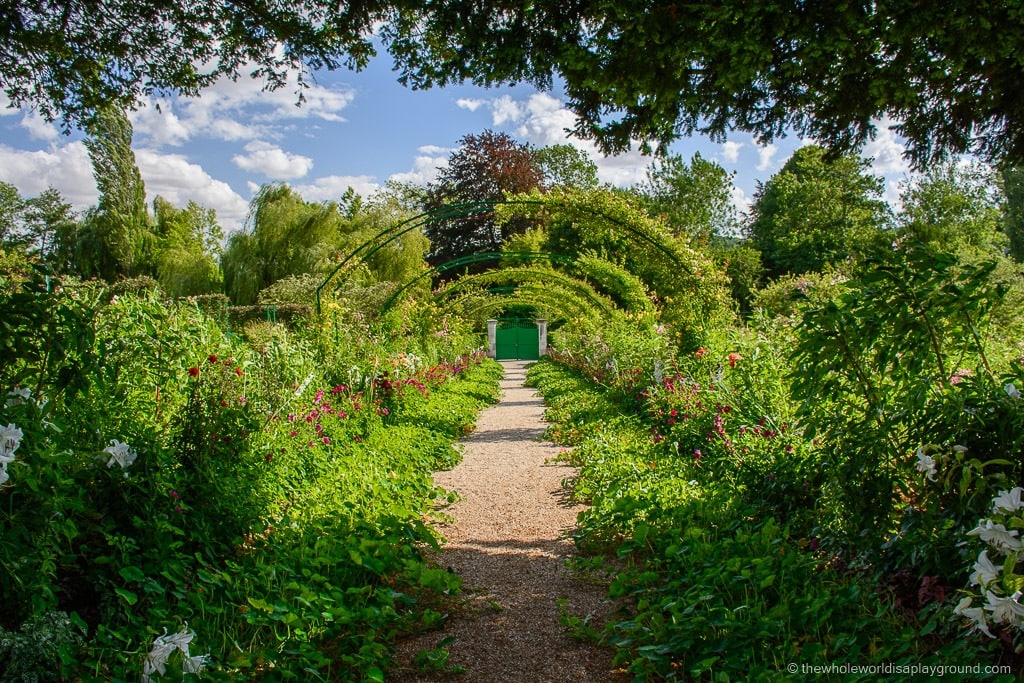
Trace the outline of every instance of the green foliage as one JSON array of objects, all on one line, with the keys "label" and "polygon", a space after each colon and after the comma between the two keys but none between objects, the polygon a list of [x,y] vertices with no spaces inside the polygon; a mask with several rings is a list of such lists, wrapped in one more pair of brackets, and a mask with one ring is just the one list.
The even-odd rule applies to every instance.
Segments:
[{"label": "green foliage", "polygon": [[867,174],[868,163],[852,155],[831,159],[822,147],[806,146],[796,151],[779,172],[761,186],[757,192],[748,229],[752,245],[761,251],[763,263],[769,277],[821,270],[827,264],[838,265],[849,258],[857,259],[884,241],[889,209],[881,199],[882,183],[880,178]]},{"label": "green foliage", "polygon": [[764,270],[761,259],[761,252],[745,243],[741,242],[725,246],[719,245],[715,252],[717,259],[721,262],[729,281],[732,298],[740,312],[747,313],[753,310],[755,294],[760,285]]},{"label": "green foliage", "polygon": [[533,159],[543,175],[542,185],[546,188],[563,187],[582,189],[594,189],[599,185],[597,166],[586,151],[569,144],[555,144],[532,150]]},{"label": "green foliage", "polygon": [[[254,343],[226,334],[219,319],[207,317],[193,302],[165,302],[156,287],[123,288],[115,295],[95,284],[58,283],[48,294],[41,278],[4,292],[5,322],[3,375],[3,481],[0,488],[0,670],[6,680],[137,679],[156,636],[189,628],[193,655],[210,653],[206,674],[217,680],[252,680],[302,677],[381,679],[396,633],[438,623],[432,595],[457,591],[458,578],[428,565],[422,551],[438,543],[427,523],[435,501],[448,495],[433,484],[430,472],[458,461],[453,440],[471,429],[478,409],[496,396],[500,366],[461,353],[479,342],[425,308],[421,319],[400,308],[399,327],[361,328],[357,344],[341,344],[313,322],[251,335]],[[386,392],[381,365],[409,391],[406,397]],[[186,665],[172,659],[169,676]]]},{"label": "green foliage", "polygon": [[530,195],[519,198],[532,203],[503,206],[498,214],[501,221],[524,215],[543,222],[549,239],[543,250],[575,257],[595,255],[625,269],[640,280],[662,306],[661,319],[674,327],[682,344],[696,348],[705,334],[731,319],[724,276],[706,253],[692,247],[686,239],[671,236],[664,224],[652,219],[628,196],[607,190],[580,191],[574,190],[556,190],[543,195]]},{"label": "green foliage", "polygon": [[206,209],[190,201],[185,209],[178,209],[158,196],[154,201],[154,209],[156,241],[154,248],[155,273],[164,291],[171,297],[192,296],[222,291],[223,279],[219,263],[223,230],[216,221],[215,210]]},{"label": "green foliage", "polygon": [[[973,409],[960,410],[969,400],[962,396],[961,380],[969,376],[991,386],[997,381],[987,355],[986,326],[988,314],[1004,291],[989,280],[995,263],[965,264],[950,256],[919,246],[881,256],[836,299],[804,313],[800,325],[800,339],[794,351],[793,393],[802,406],[807,438],[822,437],[835,455],[831,486],[841,502],[839,517],[832,522],[844,533],[872,544],[893,533],[898,498],[908,495],[909,457],[920,445],[934,443],[950,449],[962,435],[988,419]],[[1008,446],[1012,444],[992,445],[991,458]]]},{"label": "green foliage", "polygon": [[651,6],[630,0],[572,5],[550,0],[511,7],[504,3],[429,2],[409,7],[380,29],[398,63],[401,81],[414,87],[471,82],[482,85],[528,81],[545,91],[556,81],[577,118],[576,135],[596,139],[603,151],[627,151],[639,140],[664,148],[673,140],[700,132],[720,141],[736,129],[750,132],[763,144],[789,132],[820,141],[838,152],[851,151],[874,136],[879,120],[899,121],[895,129],[908,141],[909,156],[920,166],[947,153],[974,151],[990,159],[1021,158],[1021,101],[1013,89],[1023,73],[1020,65],[1004,57],[1024,34],[1017,8],[996,3],[936,9],[884,3],[813,7],[798,1]]},{"label": "green foliage", "polygon": [[[793,421],[796,408],[781,389],[788,360],[771,327],[757,335],[720,340],[719,345],[676,360],[677,369],[646,390],[644,414],[637,414],[589,378],[593,366],[572,361],[586,376],[548,359],[531,367],[528,378],[546,398],[552,436],[575,447],[562,456],[580,471],[570,482],[574,498],[589,505],[579,518],[575,532],[576,545],[599,556],[587,562],[601,564],[610,577],[609,594],[620,606],[599,636],[616,650],[616,662],[640,680],[769,680],[794,678],[793,669],[848,657],[863,666],[970,665],[986,660],[985,648],[960,639],[944,601],[952,590],[936,576],[899,585],[899,575],[848,572],[834,554],[822,552],[824,540],[818,537],[817,514],[833,502],[822,488],[821,470],[829,460],[807,440]],[[878,675],[866,673],[843,680],[876,680]],[[889,680],[904,679],[897,671]]]},{"label": "green foliage", "polygon": [[98,206],[86,216],[86,233],[92,236],[94,240],[85,240],[76,249],[80,254],[76,261],[79,274],[111,280],[118,276],[137,275],[143,266],[143,255],[147,249],[145,243],[150,229],[145,200],[145,189],[131,148],[133,129],[124,110],[114,106],[101,109],[86,125],[88,136],[85,141],[100,195]]},{"label": "green foliage", "polygon": [[732,199],[733,176],[715,162],[704,159],[699,153],[695,153],[688,166],[679,155],[670,155],[653,162],[647,171],[646,181],[640,184],[637,189],[652,216],[661,216],[674,234],[685,234],[696,243],[706,245],[716,236],[732,236],[738,232],[738,219]]},{"label": "green foliage", "polygon": [[924,243],[937,250],[951,252],[961,252],[966,250],[991,256],[1004,253],[1007,237],[1001,230],[1001,200],[993,170],[980,164],[967,165],[950,162],[929,167],[924,174],[906,183],[901,194],[901,209],[897,217],[897,224],[904,238]]},{"label": "green foliage", "polygon": [[[424,205],[426,211],[443,211],[430,220],[424,231],[430,242],[430,262],[435,265],[468,255],[499,250],[506,239],[531,227],[531,223],[519,217],[510,221],[497,221],[491,211],[475,211],[468,213],[458,210],[459,205],[502,201],[509,195],[529,192],[541,186],[545,176],[529,147],[506,134],[485,131],[478,135],[467,135],[460,140],[458,149],[451,154],[447,166],[440,171],[437,179],[429,186]],[[442,210],[451,205],[456,211],[450,215]]]}]

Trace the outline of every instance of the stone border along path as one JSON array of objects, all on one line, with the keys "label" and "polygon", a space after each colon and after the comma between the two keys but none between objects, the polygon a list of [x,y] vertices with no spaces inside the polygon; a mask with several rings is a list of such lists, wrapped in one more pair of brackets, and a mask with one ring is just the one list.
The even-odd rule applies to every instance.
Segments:
[{"label": "stone border along path", "polygon": [[[612,650],[572,638],[561,624],[558,600],[567,599],[568,613],[581,618],[593,614],[599,624],[610,608],[603,587],[574,578],[564,564],[574,553],[573,543],[565,537],[573,526],[580,507],[569,504],[562,480],[576,472],[574,468],[546,462],[556,457],[560,447],[541,440],[544,430],[542,401],[533,390],[524,387],[526,361],[505,361],[501,401],[481,413],[476,431],[463,440],[464,458],[453,470],[434,474],[436,483],[459,494],[460,501],[443,511],[456,519],[452,525],[440,528],[446,540],[436,561],[463,578],[463,604],[453,606],[444,628],[405,639],[398,644],[397,663],[387,679],[393,683],[427,683],[433,681],[463,681],[467,683],[589,683],[600,683],[630,680],[625,673],[611,670]],[[436,672],[417,673],[411,663],[418,651],[434,648],[448,638],[449,664],[466,668],[461,676]]]}]

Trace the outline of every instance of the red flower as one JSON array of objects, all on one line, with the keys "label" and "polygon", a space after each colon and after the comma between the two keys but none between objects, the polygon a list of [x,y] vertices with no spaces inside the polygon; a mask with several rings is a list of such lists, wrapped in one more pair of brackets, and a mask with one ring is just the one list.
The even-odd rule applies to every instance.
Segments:
[{"label": "red flower", "polygon": [[200,373],[200,371],[198,367],[193,367],[189,368],[188,373],[191,377],[197,377]]},{"label": "red flower", "polygon": [[236,366],[235,371],[236,375],[240,377],[243,375],[243,372],[241,368],[237,368]]},{"label": "red flower", "polygon": [[694,354],[697,358],[701,358],[707,354],[708,353],[708,349],[701,347]]},{"label": "red flower", "polygon": [[217,357],[218,356],[210,354],[212,355],[208,356],[208,360],[211,364],[215,364],[217,361]]},{"label": "red flower", "polygon": [[730,367],[735,367],[737,362],[743,358],[741,354],[735,352],[728,354],[727,359]]}]

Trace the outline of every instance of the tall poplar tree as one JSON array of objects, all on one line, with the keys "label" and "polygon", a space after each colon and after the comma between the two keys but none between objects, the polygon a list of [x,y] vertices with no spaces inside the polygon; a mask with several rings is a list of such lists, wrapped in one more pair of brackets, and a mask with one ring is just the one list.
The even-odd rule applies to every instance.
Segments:
[{"label": "tall poplar tree", "polygon": [[88,214],[86,221],[90,239],[82,245],[83,262],[79,264],[82,274],[99,276],[108,279],[137,274],[142,267],[149,225],[144,186],[131,145],[133,133],[132,125],[123,110],[115,107],[106,107],[98,112],[87,124],[85,145],[93,166],[93,172],[100,195],[97,207]]}]

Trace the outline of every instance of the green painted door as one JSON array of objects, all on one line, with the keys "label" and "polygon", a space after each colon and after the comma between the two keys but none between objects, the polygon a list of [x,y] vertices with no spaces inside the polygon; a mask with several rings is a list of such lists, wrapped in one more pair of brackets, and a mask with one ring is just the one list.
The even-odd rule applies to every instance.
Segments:
[{"label": "green painted door", "polygon": [[495,356],[496,360],[537,360],[539,356],[539,335],[536,322],[528,319],[500,320],[496,330],[496,343]]}]

